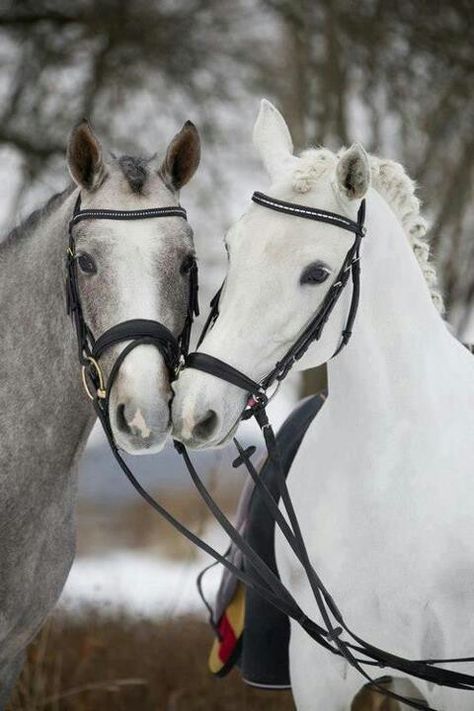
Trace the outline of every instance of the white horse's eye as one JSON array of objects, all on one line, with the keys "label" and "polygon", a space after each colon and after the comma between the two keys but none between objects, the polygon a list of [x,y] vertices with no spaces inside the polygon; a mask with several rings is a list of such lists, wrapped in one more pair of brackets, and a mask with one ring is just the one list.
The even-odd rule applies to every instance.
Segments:
[{"label": "white horse's eye", "polygon": [[331,272],[330,268],[324,264],[320,262],[315,262],[315,263],[308,265],[304,270],[300,278],[300,284],[320,284],[324,282],[328,277]]},{"label": "white horse's eye", "polygon": [[83,273],[89,274],[93,274],[97,273],[97,269],[95,261],[91,255],[87,253],[81,253],[77,259],[79,267]]}]

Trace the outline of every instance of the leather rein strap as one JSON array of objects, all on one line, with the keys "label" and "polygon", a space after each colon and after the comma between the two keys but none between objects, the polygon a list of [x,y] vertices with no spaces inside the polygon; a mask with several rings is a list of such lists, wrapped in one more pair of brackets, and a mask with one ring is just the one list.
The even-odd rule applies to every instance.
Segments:
[{"label": "leather rein strap", "polygon": [[[238,441],[233,439],[239,453],[238,464],[243,463],[279,528],[303,567],[314,594],[322,621],[322,625],[308,618],[277,575],[253,549],[225,515],[211,495],[194,467],[184,446],[175,440],[175,447],[182,457],[198,492],[213,515],[234,544],[243,554],[247,563],[246,569],[242,570],[171,515],[138,481],[123,458],[115,443],[108,416],[108,400],[111,387],[126,354],[142,343],[154,343],[163,355],[172,376],[176,374],[180,356],[186,355],[193,315],[198,313],[197,300],[197,268],[191,271],[188,313],[184,331],[178,342],[163,325],[153,321],[135,320],[118,324],[95,340],[83,317],[77,279],[73,226],[83,219],[143,219],[149,217],[178,216],[186,218],[184,209],[177,207],[137,211],[80,210],[79,198],[69,227],[68,270],[67,288],[68,308],[76,328],[80,359],[96,389],[91,396],[112,452],[120,467],[140,496],[183,536],[229,570],[239,580],[300,625],[317,643],[332,653],[342,657],[362,675],[380,693],[421,711],[426,711],[427,705],[392,692],[368,674],[364,667],[388,667],[422,679],[453,688],[474,690],[474,677],[434,666],[448,662],[473,662],[474,658],[447,660],[409,660],[383,651],[364,641],[349,629],[335,603],[311,564],[283,474],[276,440],[264,408],[268,400],[265,390],[273,380],[281,380],[313,340],[317,340],[351,272],[353,284],[353,294],[347,321],[337,353],[347,343],[356,313],[359,295],[359,248],[363,230],[365,204],[359,211],[358,223],[354,223],[342,216],[275,200],[256,192],[252,199],[261,205],[289,214],[325,222],[353,231],[356,238],[345,259],[340,272],[318,311],[286,355],[261,383],[257,383],[227,364],[201,353],[190,354],[186,362],[188,367],[198,367],[246,390],[251,396],[243,417],[254,416],[263,434],[269,455],[276,469],[281,500],[286,510],[287,518],[281,513],[278,503],[259,476],[250,459],[250,450],[244,450]],[[110,347],[124,341],[130,341],[113,364],[106,389],[97,359]],[[218,316],[219,291],[211,304],[211,312],[205,326],[204,334]]]},{"label": "leather rein strap", "polygon": [[[186,367],[191,367],[216,376],[246,391],[250,397],[241,418],[254,416],[262,432],[268,453],[277,473],[278,499],[274,497],[260,478],[250,459],[249,450],[244,450],[235,437],[234,441],[239,453],[238,464],[244,464],[273,518],[304,570],[314,596],[323,624],[318,624],[306,616],[279,578],[253,550],[228,520],[202,484],[184,446],[177,441],[174,446],[183,456],[192,480],[211,512],[246,559],[248,570],[236,572],[234,566],[214,553],[214,559],[222,563],[240,580],[254,589],[265,599],[298,623],[316,642],[332,653],[342,657],[366,679],[370,686],[386,696],[421,711],[430,709],[424,702],[405,697],[390,690],[368,674],[366,667],[387,667],[429,682],[458,689],[474,690],[474,676],[435,666],[441,664],[474,662],[474,658],[411,660],[389,653],[370,644],[354,633],[345,622],[342,614],[312,565],[287,486],[276,439],[265,410],[268,400],[266,389],[275,381],[281,381],[314,340],[318,339],[351,273],[352,277],[352,298],[345,327],[339,344],[333,356],[337,355],[349,341],[358,308],[360,289],[360,244],[365,232],[365,199],[361,202],[356,223],[340,215],[277,200],[261,193],[254,193],[252,200],[258,204],[282,213],[331,224],[354,233],[355,239],[345,258],[339,273],[312,319],[284,356],[261,382],[257,382],[221,360],[201,352],[191,353],[186,360]],[[219,315],[219,299],[224,284],[211,302],[211,311],[200,339],[200,343]],[[286,511],[286,518],[279,507],[279,499]]]}]

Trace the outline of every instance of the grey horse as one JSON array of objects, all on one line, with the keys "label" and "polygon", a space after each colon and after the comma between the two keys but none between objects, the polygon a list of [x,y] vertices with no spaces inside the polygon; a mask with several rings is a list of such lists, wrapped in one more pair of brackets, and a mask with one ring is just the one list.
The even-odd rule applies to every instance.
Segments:
[{"label": "grey horse", "polygon": [[[75,552],[74,508],[76,491],[76,467],[94,421],[93,410],[81,387],[75,335],[65,307],[65,262],[69,222],[80,191],[83,207],[129,210],[178,205],[180,188],[192,177],[200,161],[200,139],[192,122],[187,122],[170,143],[162,162],[127,156],[104,158],[102,149],[86,120],[74,129],[69,140],[67,163],[74,182],[28,218],[0,244],[0,709],[4,708],[23,661],[25,648],[51,610],[63,589]],[[79,282],[85,317],[96,336],[123,320],[138,318],[160,320],[176,337],[183,328],[188,303],[188,270],[194,254],[191,228],[181,217],[134,221],[86,220],[75,227]],[[170,430],[169,404],[172,396],[167,370],[158,349],[144,343],[126,357],[110,398],[112,431],[119,446],[132,454],[161,450]],[[104,356],[102,365],[106,376],[122,344]]]}]

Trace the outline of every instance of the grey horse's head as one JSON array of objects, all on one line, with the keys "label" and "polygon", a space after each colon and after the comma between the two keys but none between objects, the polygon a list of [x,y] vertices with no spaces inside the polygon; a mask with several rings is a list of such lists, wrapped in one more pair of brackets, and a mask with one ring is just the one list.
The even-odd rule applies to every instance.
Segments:
[{"label": "grey horse's head", "polygon": [[[162,322],[177,338],[182,331],[187,311],[189,283],[188,273],[194,258],[192,230],[180,216],[135,221],[85,220],[74,226],[79,287],[85,320],[96,338],[116,324],[132,319],[148,319]],[[87,121],[83,121],[73,130],[69,140],[67,157],[69,170],[80,191],[82,209],[96,208],[122,210],[131,210],[178,205],[180,188],[190,180],[198,166],[200,157],[200,139],[195,127],[189,120],[171,142],[162,161],[125,156],[105,158],[100,145]],[[170,430],[170,411],[171,391],[168,372],[162,356],[154,345],[142,344],[130,352],[123,362],[110,394],[110,420],[116,443],[129,453],[150,453],[162,449]],[[106,378],[119,352],[125,347],[126,343],[115,346],[101,357],[101,366]]]}]

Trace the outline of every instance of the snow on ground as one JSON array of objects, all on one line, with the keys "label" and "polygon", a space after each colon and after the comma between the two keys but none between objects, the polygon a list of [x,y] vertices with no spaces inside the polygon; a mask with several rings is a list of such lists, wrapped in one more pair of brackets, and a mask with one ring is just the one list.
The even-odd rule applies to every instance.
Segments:
[{"label": "snow on ground", "polygon": [[[120,610],[136,615],[167,617],[192,611],[207,614],[196,588],[195,581],[199,572],[212,561],[205,555],[193,555],[194,551],[190,545],[189,561],[171,560],[147,551],[121,550],[99,555],[92,555],[76,558],[60,601],[60,607],[75,614],[92,606],[105,614]],[[81,495],[112,504],[114,500],[128,500],[137,495],[122,478],[121,473],[109,456],[100,427],[96,426],[90,438],[81,473],[79,490]],[[130,458],[131,462],[140,473],[140,478],[148,485],[160,483],[158,476],[161,471],[161,485],[170,485],[175,477],[175,467],[182,467],[182,463],[174,452],[164,452],[150,459],[150,472],[144,472],[144,462]],[[282,424],[297,400],[297,378],[293,374],[288,382],[269,407],[269,415],[276,428]],[[204,538],[221,551],[226,550],[228,542],[224,533],[214,524]],[[255,423],[242,423],[241,434],[243,442],[255,441],[261,443],[261,436]],[[216,592],[222,570],[217,566],[206,576],[206,590],[211,600]],[[198,468],[203,471],[212,466],[212,460],[192,453],[193,460],[197,460]],[[234,449],[223,454],[231,461],[235,455]],[[117,497],[117,489],[123,490],[123,497]],[[111,473],[107,472],[110,463]],[[152,474],[155,467],[157,474]]]},{"label": "snow on ground", "polygon": [[[123,611],[129,614],[148,617],[169,617],[190,612],[207,613],[198,594],[195,583],[197,575],[207,563],[204,558],[190,562],[173,562],[147,553],[122,551],[112,553],[105,556],[78,558],[74,564],[60,600],[60,608],[74,614],[80,613],[92,607],[105,614]],[[213,601],[220,577],[220,571],[213,568],[206,580],[206,592]]]},{"label": "snow on ground", "polygon": [[[128,550],[116,551],[103,555],[80,557],[75,560],[59,602],[60,609],[76,615],[88,611],[91,607],[103,614],[112,614],[119,611],[138,616],[167,618],[190,612],[202,613],[207,618],[207,612],[197,592],[196,579],[201,570],[214,561],[204,554],[195,556],[191,548],[188,560],[170,560],[150,552]],[[214,566],[205,577],[205,592],[208,600],[213,601],[223,570],[218,566]],[[222,552],[227,548],[226,535],[215,525],[204,536],[205,540]]]}]

